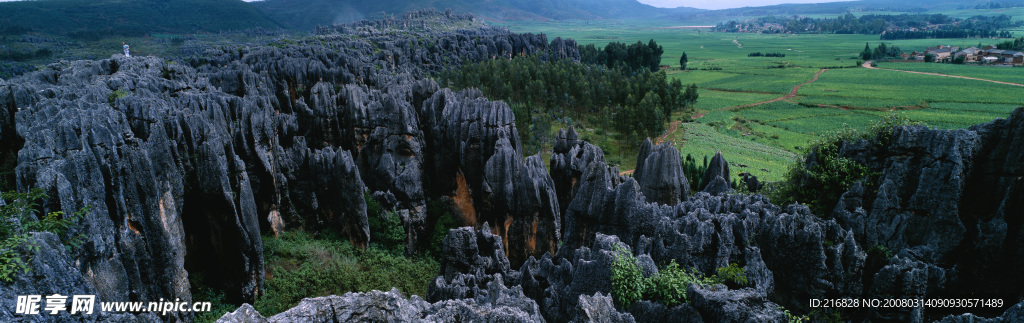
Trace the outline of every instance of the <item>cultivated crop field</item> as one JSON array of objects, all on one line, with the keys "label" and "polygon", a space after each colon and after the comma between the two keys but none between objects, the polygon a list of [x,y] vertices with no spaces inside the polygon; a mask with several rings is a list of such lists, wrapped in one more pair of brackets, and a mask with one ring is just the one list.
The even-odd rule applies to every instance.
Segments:
[{"label": "cultivated crop field", "polygon": [[[613,41],[631,43],[653,39],[665,48],[661,64],[670,66],[668,75],[686,84],[695,83],[700,88],[694,123],[681,123],[679,131],[673,135],[682,154],[691,153],[697,160],[720,149],[730,163],[748,165],[735,173],[749,171],[762,179],[777,180],[814,138],[827,132],[846,128],[864,128],[894,111],[933,127],[948,129],[963,128],[1005,117],[1017,106],[1024,106],[1024,87],[967,79],[860,67],[858,53],[868,44],[875,48],[880,42],[875,35],[721,33],[703,29],[666,27],[685,25],[710,25],[714,23],[687,23],[658,21],[564,21],[560,22],[513,22],[510,27],[513,32],[544,32],[550,39],[557,36],[574,38],[581,44],[594,44],[600,48]],[[1024,68],[1006,68],[928,63],[878,63],[879,68],[936,73],[1024,84]],[[886,41],[887,46],[897,46],[908,52],[939,44],[965,47],[978,46],[979,39],[917,39]],[[751,52],[782,53],[787,57],[747,57]],[[688,55],[687,71],[679,71],[679,56],[684,50]],[[985,39],[982,44],[994,43],[1002,40]],[[821,69],[826,69],[816,80],[812,80]],[[789,95],[799,85],[795,96]]]},{"label": "cultivated crop field", "polygon": [[885,68],[901,70],[914,71],[971,77],[1014,83],[1024,84],[1024,72],[1019,68],[971,65],[947,64],[921,63],[911,62],[877,62],[878,68]]},{"label": "cultivated crop field", "polygon": [[1024,87],[1007,85],[981,81],[930,75],[907,73],[896,71],[859,68],[853,69],[830,70],[821,75],[817,81],[801,88],[799,95],[804,97],[798,101],[805,103],[835,105],[866,108],[887,108],[919,105],[930,102],[992,103],[1007,104],[1024,104]]},{"label": "cultivated crop field", "polygon": [[722,134],[712,127],[701,123],[693,122],[689,123],[680,123],[679,128],[670,139],[679,150],[684,158],[688,153],[701,162],[704,156],[712,157],[717,151],[721,151],[730,163],[731,171],[734,175],[744,172],[748,172],[762,180],[779,180],[784,174],[784,170],[793,164],[798,157],[797,154],[775,147]]}]

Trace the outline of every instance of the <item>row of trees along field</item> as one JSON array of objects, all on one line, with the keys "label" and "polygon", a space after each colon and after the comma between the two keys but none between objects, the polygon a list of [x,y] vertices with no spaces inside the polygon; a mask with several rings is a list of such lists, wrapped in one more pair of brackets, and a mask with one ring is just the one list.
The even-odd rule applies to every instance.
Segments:
[{"label": "row of trees along field", "polygon": [[898,58],[902,55],[902,50],[897,46],[888,46],[884,43],[881,43],[876,47],[873,50],[867,42],[865,48],[861,51],[860,56],[862,60],[877,60],[887,58]]},{"label": "row of trees along field", "polygon": [[997,30],[1023,25],[1022,21],[1013,21],[1011,16],[1006,15],[988,16],[976,16],[966,19],[961,19],[941,14],[910,14],[888,15],[871,14],[858,17],[850,13],[834,18],[820,18],[772,16],[761,17],[744,21],[731,21],[718,24],[715,29],[719,31],[734,32],[789,33],[821,33],[882,35],[882,39],[952,38],[1004,36]]},{"label": "row of trees along field", "polygon": [[479,62],[444,71],[438,77],[443,86],[459,89],[477,87],[489,98],[507,101],[513,108],[521,138],[527,148],[535,148],[546,141],[553,119],[570,120],[588,120],[591,125],[600,129],[613,129],[628,143],[636,143],[640,138],[658,136],[664,129],[664,125],[673,111],[690,112],[698,97],[696,84],[685,86],[677,79],[669,80],[663,71],[653,72],[646,65],[631,69],[630,64],[611,64],[616,68],[609,68],[604,65],[590,65],[567,60],[545,62],[534,56]]}]

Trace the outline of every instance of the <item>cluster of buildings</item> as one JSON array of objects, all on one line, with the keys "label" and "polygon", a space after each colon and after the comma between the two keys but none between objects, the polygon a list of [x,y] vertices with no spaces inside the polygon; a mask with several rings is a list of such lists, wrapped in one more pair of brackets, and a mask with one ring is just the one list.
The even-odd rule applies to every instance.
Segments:
[{"label": "cluster of buildings", "polygon": [[940,45],[936,47],[927,47],[925,53],[914,52],[909,54],[903,53],[904,59],[920,60],[924,60],[924,55],[929,54],[934,57],[934,61],[939,62],[946,61],[962,57],[965,63],[976,63],[1005,65],[1020,66],[1024,65],[1024,52],[998,49],[991,45],[985,46],[981,48],[975,47],[971,47],[961,50],[961,47]]}]

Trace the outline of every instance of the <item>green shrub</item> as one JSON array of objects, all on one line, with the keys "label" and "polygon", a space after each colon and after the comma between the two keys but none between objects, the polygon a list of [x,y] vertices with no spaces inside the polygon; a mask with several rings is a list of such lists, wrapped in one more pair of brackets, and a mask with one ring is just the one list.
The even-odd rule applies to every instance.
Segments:
[{"label": "green shrub", "polygon": [[7,192],[0,195],[7,204],[0,207],[0,280],[11,281],[18,272],[29,273],[28,258],[19,251],[22,245],[28,243],[31,250],[37,251],[39,247],[30,242],[29,232],[52,232],[61,238],[69,252],[83,243],[84,235],[69,235],[68,231],[91,209],[87,206],[68,216],[62,211],[56,211],[47,213],[41,217],[35,216],[41,209],[38,201],[48,197],[42,189],[36,188],[26,193],[12,192]]},{"label": "green shrub", "polygon": [[406,235],[399,215],[394,210],[384,211],[380,204],[375,200],[369,192],[364,192],[364,197],[367,207],[368,224],[370,231],[370,240],[371,244],[383,249],[399,253],[404,252]]},{"label": "green shrub", "polygon": [[371,235],[371,244],[377,247],[396,253],[403,253],[405,246],[405,232],[400,217],[397,212],[393,211],[383,212],[376,216],[369,217],[368,222]]},{"label": "green shrub", "polygon": [[787,309],[781,306],[780,306],[776,309],[782,310],[786,318],[789,323],[796,323],[809,322],[810,318],[806,315],[802,316],[797,316],[793,314]]},{"label": "green shrub", "polygon": [[637,259],[628,251],[620,245],[616,245],[614,249],[615,254],[615,258],[611,265],[611,271],[612,293],[613,297],[622,307],[627,308],[635,302],[641,300],[643,294],[646,289],[647,281],[643,275],[639,267]]},{"label": "green shrub", "polygon": [[749,282],[744,269],[735,263],[731,263],[728,267],[721,267],[716,269],[716,282],[722,284],[730,282],[740,286],[745,285]]},{"label": "green shrub", "polygon": [[731,281],[741,285],[746,284],[747,280],[744,269],[735,264],[717,270],[725,276],[715,276],[707,277],[694,269],[689,271],[681,268],[674,260],[647,279],[643,275],[636,258],[621,245],[616,245],[613,250],[615,255],[611,268],[612,296],[623,308],[627,308],[637,301],[644,300],[661,303],[667,306],[672,307],[689,301],[686,291],[690,284],[696,284],[704,286],[712,286],[727,281]]},{"label": "green shrub", "polygon": [[695,275],[680,268],[673,259],[668,265],[663,268],[656,274],[650,277],[648,295],[647,299],[650,300],[660,302],[667,306],[672,307],[688,301],[686,291],[690,283],[695,283],[700,281]]}]

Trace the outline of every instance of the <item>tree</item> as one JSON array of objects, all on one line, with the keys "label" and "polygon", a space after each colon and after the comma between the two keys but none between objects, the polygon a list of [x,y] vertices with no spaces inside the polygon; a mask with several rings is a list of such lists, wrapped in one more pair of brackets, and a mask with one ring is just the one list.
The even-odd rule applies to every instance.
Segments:
[{"label": "tree", "polygon": [[656,137],[664,128],[663,117],[664,115],[661,106],[661,99],[659,95],[653,91],[649,91],[644,97],[638,105],[636,109],[636,115],[641,127],[643,135],[651,137]]},{"label": "tree", "polygon": [[930,53],[926,53],[924,56],[924,61],[927,62],[934,62],[935,58],[935,56],[934,55]]},{"label": "tree", "polygon": [[652,72],[657,71],[660,67],[661,57],[664,52],[663,47],[659,45],[652,39],[650,39],[647,45],[648,49],[648,55],[645,66],[649,67]]},{"label": "tree", "polygon": [[872,51],[868,43],[866,43],[865,46],[864,50],[860,53],[861,58],[866,61],[872,59]]},{"label": "tree", "polygon": [[692,107],[698,99],[699,95],[697,91],[697,87],[695,83],[691,83],[691,84],[687,86],[685,91],[683,95],[683,102],[686,107]]},{"label": "tree", "polygon": [[684,50],[680,58],[680,69],[682,70],[686,70],[686,65],[688,60],[687,55]]},{"label": "tree", "polygon": [[888,55],[887,49],[885,43],[880,43],[874,50],[872,56],[875,60],[883,59]]}]

